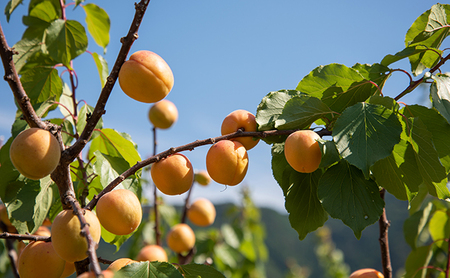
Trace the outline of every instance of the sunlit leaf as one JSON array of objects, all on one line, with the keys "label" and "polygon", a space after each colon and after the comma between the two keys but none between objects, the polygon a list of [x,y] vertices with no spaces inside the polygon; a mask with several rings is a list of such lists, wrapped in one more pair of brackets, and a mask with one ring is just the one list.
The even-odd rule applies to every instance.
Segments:
[{"label": "sunlit leaf", "polygon": [[119,270],[113,277],[125,278],[129,277],[136,278],[183,278],[182,274],[171,264],[166,262],[150,262],[147,261],[143,262],[134,263],[127,265]]},{"label": "sunlit leaf", "polygon": [[411,251],[406,260],[405,264],[405,268],[406,274],[405,272],[404,278],[412,278],[425,277],[428,270],[426,267],[429,263],[432,257],[433,253],[433,248],[429,246],[424,246],[414,249],[416,250]]},{"label": "sunlit leaf", "polygon": [[[90,117],[94,109],[93,107],[87,104],[86,104],[81,107],[81,108],[78,114],[78,121],[76,126],[76,130],[80,133],[83,131],[87,123],[87,121]],[[103,126],[103,121],[101,118],[97,123],[95,127],[95,129],[101,129]],[[91,139],[95,138],[97,134],[96,135],[95,131]]]},{"label": "sunlit leaf", "polygon": [[5,9],[5,13],[7,20],[8,23],[13,12],[17,7],[19,5],[24,1],[22,0],[10,0],[6,6]]},{"label": "sunlit leaf", "polygon": [[443,117],[450,123],[450,76],[444,75],[434,75],[433,77],[434,81],[430,87],[430,91],[432,100],[433,107],[436,108]]},{"label": "sunlit leaf", "polygon": [[404,235],[406,241],[413,250],[417,248],[416,244],[418,239],[420,235],[424,230],[429,219],[430,214],[432,211],[433,206],[431,202],[423,209],[416,212],[406,219],[403,225],[403,229]]},{"label": "sunlit leaf", "polygon": [[436,245],[444,250],[448,250],[448,242],[446,242],[450,233],[450,221],[448,213],[450,213],[446,210],[437,210],[431,218],[429,224],[429,232],[433,240]]},{"label": "sunlit leaf", "polygon": [[107,61],[100,55],[96,53],[92,53],[92,55],[94,59],[100,79],[101,84],[102,88],[105,84],[109,73]]},{"label": "sunlit leaf", "polygon": [[348,163],[342,159],[339,163],[327,169],[319,181],[317,193],[323,207],[330,216],[340,219],[353,230],[356,238],[360,238],[363,229],[377,221],[383,212],[384,202],[380,196],[378,186],[373,180],[365,178],[361,170]]},{"label": "sunlit leaf", "polygon": [[402,131],[402,127],[397,117],[391,110],[379,105],[375,105],[366,103],[358,103],[346,109],[338,119],[333,130],[333,139],[336,143],[337,148],[342,157],[352,164],[361,169],[366,177],[368,176],[370,167],[377,161],[390,155],[394,147],[400,140],[400,134]]},{"label": "sunlit leaf", "polygon": [[86,22],[88,30],[90,34],[98,45],[106,50],[106,48],[109,43],[110,20],[108,14],[102,8],[92,3],[90,3],[82,6],[86,14]]},{"label": "sunlit leaf", "polygon": [[385,66],[388,66],[396,62],[405,58],[409,58],[411,56],[416,55],[423,54],[426,52],[428,52],[427,58],[431,60],[426,64],[435,64],[435,62],[441,57],[437,54],[442,54],[442,51],[438,49],[432,48],[428,48],[421,45],[415,45],[413,46],[407,47],[403,50],[393,55],[391,54],[386,55],[383,59],[382,58],[381,64]]},{"label": "sunlit leaf", "polygon": [[203,264],[186,264],[184,265],[180,265],[179,269],[178,270],[183,274],[185,278],[225,278],[225,276],[221,273],[211,266]]},{"label": "sunlit leaf", "polygon": [[70,61],[86,51],[88,42],[84,27],[79,22],[72,20],[66,20],[58,19],[53,21],[47,30],[47,34],[45,38],[45,44],[49,53],[55,61],[59,62],[70,68]]}]

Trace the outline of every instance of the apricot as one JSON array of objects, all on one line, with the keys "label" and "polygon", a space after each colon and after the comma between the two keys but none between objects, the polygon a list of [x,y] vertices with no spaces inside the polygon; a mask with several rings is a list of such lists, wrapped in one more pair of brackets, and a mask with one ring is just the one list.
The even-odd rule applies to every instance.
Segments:
[{"label": "apricot", "polygon": [[4,204],[0,204],[0,221],[4,223],[7,227],[12,226],[12,224],[9,219],[7,209],[5,205]]},{"label": "apricot", "polygon": [[129,60],[124,63],[121,68],[118,77],[120,86],[126,95],[138,101],[146,103],[154,103],[159,101],[166,97],[173,87],[174,79],[172,71],[166,62],[157,54],[150,51],[142,50],[134,53],[130,56]]},{"label": "apricot", "polygon": [[151,168],[151,173],[152,179],[155,185],[159,190],[165,194],[170,195],[178,195],[184,193],[189,190],[192,185],[194,178],[194,173],[192,165],[188,158],[182,154],[178,153],[175,153],[153,164]]},{"label": "apricot", "polygon": [[157,245],[145,245],[139,252],[136,258],[137,261],[153,261],[168,262],[168,257],[166,251],[161,246]]},{"label": "apricot", "polygon": [[194,181],[203,186],[207,186],[211,181],[211,178],[206,170],[202,170],[197,172],[194,174]]},{"label": "apricot", "polygon": [[52,242],[36,241],[28,244],[23,250],[20,255],[18,263],[18,270],[21,278],[39,278],[43,277],[50,278],[60,278],[65,266],[65,262],[56,252],[53,247]]},{"label": "apricot", "polygon": [[[81,233],[81,228],[79,219],[73,212],[73,210],[62,210],[55,218],[52,225],[52,240],[55,250],[65,261],[72,262],[83,260],[88,256],[87,253],[88,247],[86,238]],[[89,225],[89,231],[93,240],[97,243],[100,241],[101,227],[97,217],[91,210],[84,210],[85,214],[84,215],[86,221]]]},{"label": "apricot", "polygon": [[313,131],[309,130],[299,130],[289,135],[285,142],[284,151],[285,156],[287,161],[292,168],[297,171],[303,173],[311,173],[318,169],[320,164],[322,155],[320,147],[317,141],[321,137]]},{"label": "apricot", "polygon": [[117,259],[110,264],[107,269],[112,271],[115,272],[119,270],[123,267],[129,264],[137,262],[138,261],[133,260],[129,258],[120,258],[118,259]]},{"label": "apricot", "polygon": [[[50,237],[51,235],[50,229],[45,226],[41,226],[37,229],[38,230],[31,235],[34,235],[39,236]],[[23,250],[26,246],[26,245],[23,241],[19,241],[17,244],[17,249],[19,256]]]},{"label": "apricot", "polygon": [[102,226],[108,231],[117,235],[126,235],[132,233],[140,225],[142,217],[142,208],[138,198],[133,192],[125,189],[116,189],[105,194],[99,199],[96,208],[97,216]]},{"label": "apricot", "polygon": [[[235,110],[225,117],[222,123],[221,130],[221,134],[224,135],[236,132],[239,129],[244,129],[244,131],[251,132],[257,131],[257,125],[255,117],[253,114],[245,110]],[[260,140],[252,137],[238,137],[231,139],[239,142],[243,144],[246,149],[249,150],[256,146]]]},{"label": "apricot", "polygon": [[206,161],[207,170],[211,178],[218,183],[228,185],[237,185],[243,180],[247,172],[248,166],[248,155],[246,149],[240,142],[227,140],[223,140],[212,145],[207,154]]},{"label": "apricot", "polygon": [[65,266],[63,272],[60,277],[63,278],[69,277],[70,276],[76,271],[75,264],[70,262],[65,262]]},{"label": "apricot", "polygon": [[368,268],[363,268],[365,269],[361,269],[354,272],[348,277],[350,278],[384,278],[384,275],[380,272],[374,269]]},{"label": "apricot", "polygon": [[[88,272],[85,272],[76,277],[78,278],[96,278],[96,276],[94,272],[92,271]],[[113,278],[114,276],[114,272],[110,270],[106,269],[101,272],[102,273],[104,278]]]},{"label": "apricot", "polygon": [[177,253],[182,253],[190,251],[194,247],[195,243],[195,235],[192,229],[187,224],[183,223],[179,223],[172,227],[168,234],[166,239],[168,247],[173,251]]},{"label": "apricot", "polygon": [[57,140],[49,131],[38,128],[30,128],[21,132],[13,141],[10,147],[10,159],[15,168],[24,176],[30,179],[37,180],[45,177],[54,171],[60,161],[61,151],[60,146]]},{"label": "apricot", "polygon": [[150,121],[155,128],[166,129],[170,128],[178,119],[178,112],[177,108],[174,103],[168,100],[164,99],[152,105],[149,111],[148,116]]},{"label": "apricot", "polygon": [[210,200],[204,198],[200,198],[193,202],[189,208],[187,212],[188,219],[194,224],[198,226],[205,227],[213,224],[216,216],[216,211],[214,206]]}]

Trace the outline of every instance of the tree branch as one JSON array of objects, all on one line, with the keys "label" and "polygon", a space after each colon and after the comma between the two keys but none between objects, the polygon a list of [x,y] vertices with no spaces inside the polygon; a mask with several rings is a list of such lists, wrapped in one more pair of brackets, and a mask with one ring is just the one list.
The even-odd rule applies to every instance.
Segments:
[{"label": "tree branch", "polygon": [[120,69],[127,57],[129,51],[133,43],[138,37],[137,33],[150,0],[141,0],[140,3],[135,5],[136,11],[135,16],[132,22],[127,36],[121,39],[122,45],[113,68],[107,79],[106,83],[102,90],[94,110],[88,119],[85,127],[77,141],[69,148],[67,150],[67,157],[72,161],[81,151],[85,147],[89,140],[95,127],[102,116],[106,112],[105,110],[106,104],[118,77]]}]

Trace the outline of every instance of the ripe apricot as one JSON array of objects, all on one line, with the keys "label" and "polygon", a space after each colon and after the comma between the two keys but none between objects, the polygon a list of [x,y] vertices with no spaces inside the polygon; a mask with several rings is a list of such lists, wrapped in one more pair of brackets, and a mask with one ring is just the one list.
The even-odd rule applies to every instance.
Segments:
[{"label": "ripe apricot", "polygon": [[293,133],[289,135],[285,142],[284,151],[285,156],[287,161],[292,168],[297,171],[303,173],[311,173],[318,169],[320,164],[322,155],[319,144],[317,141],[321,137],[313,131],[309,130],[301,130]]},{"label": "ripe apricot", "polygon": [[162,129],[167,129],[171,127],[178,119],[178,112],[177,108],[174,103],[168,100],[164,99],[152,105],[149,111],[148,116],[150,121],[154,127]]},{"label": "ripe apricot", "polygon": [[129,60],[124,63],[121,68],[118,77],[120,86],[125,93],[130,97],[138,101],[146,103],[155,103],[166,97],[173,87],[174,79],[172,71],[166,62],[157,54],[150,51],[142,50],[134,53],[130,56]]},{"label": "ripe apricot", "polygon": [[206,161],[207,170],[211,178],[218,183],[228,185],[237,185],[243,180],[247,172],[248,166],[248,155],[246,149],[240,142],[227,140],[223,140],[212,145],[207,154]]},{"label": "ripe apricot", "polygon": [[28,244],[23,250],[20,255],[18,263],[18,270],[21,278],[39,278],[43,277],[50,278],[60,278],[65,266],[65,262],[56,252],[53,247],[52,242],[36,241]]},{"label": "ripe apricot", "polygon": [[132,233],[138,227],[141,222],[142,216],[142,208],[138,198],[133,192],[125,189],[116,189],[105,194],[99,199],[96,208],[97,216],[102,226],[108,231],[117,235],[126,235]]},{"label": "ripe apricot", "polygon": [[9,219],[7,209],[5,205],[4,204],[0,204],[0,221],[2,221],[7,227],[12,226],[12,224]]},{"label": "ripe apricot", "polygon": [[200,198],[191,204],[187,212],[188,219],[194,224],[198,226],[204,227],[213,224],[216,216],[216,211],[214,206],[210,200],[204,198]]},{"label": "ripe apricot", "polygon": [[129,258],[120,258],[118,259],[117,259],[110,264],[107,269],[112,271],[115,272],[119,270],[123,267],[129,264],[137,262],[138,261],[133,260]]},{"label": "ripe apricot", "polygon": [[139,252],[136,258],[137,261],[155,261],[166,262],[168,261],[168,257],[166,252],[161,246],[157,245],[145,245]]},{"label": "ripe apricot", "polygon": [[[62,210],[55,218],[52,225],[52,240],[55,250],[65,261],[72,262],[83,260],[87,257],[87,249],[88,247],[86,238],[81,233],[80,222],[77,216],[73,212],[73,210]],[[93,240],[97,243],[100,241],[101,227],[97,217],[91,210],[85,210],[84,216],[89,226],[89,231]]]},{"label": "ripe apricot", "polygon": [[[94,272],[92,271],[88,272],[85,272],[76,277],[78,278],[96,278],[96,276]],[[102,273],[104,278],[113,278],[114,276],[114,272],[110,270],[106,269],[101,272]]]},{"label": "ripe apricot", "polygon": [[65,262],[65,265],[63,273],[61,274],[61,278],[65,278],[70,276],[76,271],[75,264],[70,262]]},{"label": "ripe apricot", "polygon": [[152,179],[154,183],[159,190],[165,194],[170,195],[178,195],[184,193],[189,190],[193,182],[194,177],[194,173],[192,165],[188,158],[182,154],[178,153],[175,153],[153,164],[151,168],[151,173]]},{"label": "ripe apricot", "polygon": [[37,180],[43,178],[53,172],[53,171],[57,166],[59,162],[61,154],[61,150],[57,140],[49,131],[38,128],[30,128],[21,132],[13,141],[10,147],[10,159],[16,169],[24,176],[30,179]]},{"label": "ripe apricot", "polygon": [[197,172],[194,174],[194,181],[203,186],[207,186],[211,181],[211,178],[206,170],[202,170]]},{"label": "ripe apricot", "polygon": [[363,268],[365,269],[361,269],[354,272],[348,277],[350,278],[384,278],[384,275],[380,272],[374,269],[368,268]]},{"label": "ripe apricot", "polygon": [[167,244],[169,248],[173,251],[177,253],[182,253],[190,251],[194,247],[195,243],[195,235],[192,229],[187,224],[183,223],[179,223],[172,227],[167,236]]},{"label": "ripe apricot", "polygon": [[[255,117],[253,114],[245,110],[235,110],[225,117],[222,123],[221,130],[221,134],[224,135],[229,134],[235,132],[243,127],[244,131],[251,132],[257,131],[257,125]],[[256,146],[260,139],[255,139],[252,137],[238,137],[231,139],[239,142],[243,144],[246,149],[249,150]]]}]

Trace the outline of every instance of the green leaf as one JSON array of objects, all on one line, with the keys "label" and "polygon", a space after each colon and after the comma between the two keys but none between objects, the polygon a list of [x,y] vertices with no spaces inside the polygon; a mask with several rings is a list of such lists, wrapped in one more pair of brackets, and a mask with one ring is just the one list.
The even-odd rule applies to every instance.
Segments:
[{"label": "green leaf", "polygon": [[150,262],[147,261],[143,262],[134,263],[127,265],[119,270],[113,277],[125,278],[129,277],[138,278],[184,278],[181,274],[172,264],[165,262]]},{"label": "green leaf", "polygon": [[434,81],[430,87],[430,91],[432,102],[433,107],[450,123],[450,76],[444,75],[434,75],[433,77]]},{"label": "green leaf", "polygon": [[214,268],[212,266],[203,264],[186,264],[184,265],[180,265],[178,270],[183,274],[185,278],[197,278],[195,277],[202,278],[225,278],[225,276]]},{"label": "green leaf", "polygon": [[38,181],[26,179],[21,176],[15,182],[9,183],[6,189],[6,195],[2,199],[5,203],[7,207],[11,222],[16,228],[20,234],[31,233],[35,232],[42,224],[49,211],[52,204],[53,194],[52,181],[49,176]]},{"label": "green leaf", "polygon": [[99,151],[104,154],[117,157],[123,157],[128,163],[131,166],[135,164],[141,160],[140,156],[136,148],[137,148],[136,144],[132,141],[129,135],[125,133],[120,133],[112,129],[102,129],[99,136],[92,140],[91,145],[89,152],[89,157],[92,157],[95,151]]},{"label": "green leaf", "polygon": [[[447,24],[447,18],[446,11],[448,5],[437,4],[417,18],[408,31],[405,38],[405,45],[413,47],[418,46],[422,48],[422,49],[429,48],[439,49],[443,41],[449,34],[450,25]],[[434,51],[427,51],[415,55],[409,56],[412,71],[414,75],[420,75],[426,68],[430,68],[436,64],[439,59]]]},{"label": "green leaf", "polygon": [[7,18],[7,22],[9,22],[12,13],[17,7],[17,6],[23,2],[23,0],[10,0],[6,6],[5,9],[5,14]]},{"label": "green leaf", "polygon": [[62,93],[62,81],[58,73],[57,69],[53,68],[56,62],[46,55],[41,53],[34,53],[36,54],[29,58],[26,64],[21,71],[22,76],[21,79],[22,84],[32,104],[40,103],[44,102],[53,96],[57,102]]},{"label": "green leaf", "polygon": [[13,59],[16,69],[17,72],[20,72],[25,65],[28,59],[36,53],[41,51],[41,48],[42,38],[43,37],[39,38],[31,37],[33,38],[23,38],[12,47],[18,52],[18,54],[13,56]]},{"label": "green leaf", "polygon": [[368,97],[372,95],[372,85],[355,69],[338,64],[331,64],[324,66],[319,66],[302,79],[297,86],[297,90],[322,100],[331,110],[339,113],[349,106],[350,106],[361,101],[365,101]]},{"label": "green leaf", "polygon": [[79,22],[72,20],[67,20],[57,19],[51,23],[50,27],[47,30],[47,34],[45,38],[45,44],[49,53],[55,61],[62,63],[67,67],[71,69],[70,61],[86,51],[88,43],[87,35],[83,26]]},{"label": "green leaf", "polygon": [[[387,79],[389,78],[390,74],[389,75],[390,69],[386,66],[378,63],[370,65],[371,64],[362,64],[356,63],[352,68],[358,71],[366,80],[370,80],[378,85],[380,89],[382,89]],[[374,85],[372,89],[373,93],[379,89],[375,87]]]},{"label": "green leaf", "polygon": [[48,121],[61,127],[61,134],[64,145],[69,146],[70,144],[74,139],[74,128],[72,124],[68,119],[64,118],[55,118],[53,119],[49,119]]},{"label": "green leaf", "polygon": [[403,278],[410,278],[425,277],[428,270],[426,267],[429,263],[432,257],[433,253],[433,248],[429,246],[423,246],[417,248],[410,253],[407,258],[405,264],[405,268],[406,272]]},{"label": "green leaf", "polygon": [[322,156],[321,162],[319,166],[319,168],[325,168],[334,164],[340,160],[341,158],[334,142],[332,141],[328,141],[320,139],[321,140],[318,140],[321,150]]},{"label": "green leaf", "polygon": [[404,235],[406,241],[410,246],[413,250],[417,248],[416,244],[419,237],[424,230],[428,221],[433,208],[431,201],[424,209],[416,212],[406,219],[403,225],[403,229]]},{"label": "green leaf", "polygon": [[299,173],[290,167],[285,158],[283,148],[283,144],[275,144],[272,149],[272,167],[274,176],[283,190],[285,198],[285,207],[289,214],[289,220],[292,227],[298,232],[300,240],[303,240],[307,234],[322,226],[327,221],[328,217],[317,196],[317,188],[319,179],[321,175],[320,170],[310,174]]},{"label": "green leaf", "polygon": [[86,21],[88,30],[90,34],[94,39],[95,42],[106,51],[106,48],[109,43],[110,37],[109,38],[110,24],[110,20],[108,14],[101,8],[94,4],[90,3],[82,6],[86,14]]},{"label": "green leaf", "polygon": [[48,2],[52,4],[55,11],[56,9],[58,17],[58,18],[61,17],[61,5],[60,0],[31,0],[28,7],[28,13],[30,13],[30,15],[35,8],[37,6],[43,2]]},{"label": "green leaf", "polygon": [[313,97],[305,95],[298,95],[300,96],[295,96],[286,102],[281,114],[275,122],[275,129],[303,129],[309,127],[312,123],[326,115],[329,115],[333,113],[320,99]]},{"label": "green leaf", "polygon": [[[76,125],[76,128],[77,132],[81,133],[84,129],[87,123],[87,121],[91,115],[94,109],[93,107],[87,104],[86,104],[81,107],[81,108],[78,114],[78,121]],[[95,129],[102,129],[103,125],[103,121],[104,120],[100,119],[95,127]],[[91,139],[94,139],[96,135],[95,131]]]},{"label": "green leaf", "polygon": [[286,104],[291,98],[301,95],[300,91],[292,90],[281,90],[277,91],[271,92],[264,97],[261,101],[257,108],[256,119],[258,126],[258,130],[261,131],[271,130],[275,128],[275,123],[279,116],[281,115]]},{"label": "green leaf", "polygon": [[450,169],[450,144],[448,144],[448,138],[450,138],[450,125],[446,119],[435,110],[423,106],[417,105],[410,105],[402,111],[407,118],[414,117],[418,117],[423,123],[431,134],[432,138],[433,144],[438,153],[439,158],[441,162],[445,168],[447,173]]},{"label": "green leaf", "polygon": [[109,73],[107,61],[100,55],[96,53],[92,53],[99,75],[102,88],[105,84]]},{"label": "green leaf", "polygon": [[366,177],[368,177],[370,167],[377,161],[390,155],[394,147],[400,140],[400,135],[402,131],[402,127],[397,117],[391,110],[379,105],[375,105],[366,103],[358,103],[346,109],[338,119],[333,130],[333,138],[342,157],[352,164],[361,169]]},{"label": "green leaf", "polygon": [[447,183],[447,177],[446,170],[440,161],[436,150],[434,147],[431,134],[421,120],[417,118],[410,118],[407,126],[409,126],[408,135],[408,140],[412,147],[415,155],[417,164],[424,183],[427,187],[430,194],[441,199],[446,199],[450,197],[450,193],[446,185]]},{"label": "green leaf", "polygon": [[126,240],[134,234],[135,233],[133,233],[126,235],[116,235],[108,231],[102,226],[101,227],[101,236],[104,241],[115,246],[116,246],[116,252],[119,251],[120,248]]},{"label": "green leaf", "polygon": [[385,66],[388,66],[400,60],[416,55],[416,56],[423,55],[423,57],[426,52],[428,52],[426,57],[431,60],[426,63],[432,65],[440,58],[438,54],[442,54],[443,52],[441,50],[420,45],[413,45],[415,46],[410,46],[395,54],[394,55],[390,54],[387,55],[382,59],[381,64]]},{"label": "green leaf", "polygon": [[448,212],[447,210],[437,210],[431,218],[429,222],[428,230],[433,240],[435,245],[444,250],[448,250],[448,242],[446,242],[450,233],[450,224]]},{"label": "green leaf", "polygon": [[12,136],[0,149],[0,176],[2,177],[0,180],[0,199],[5,200],[7,191],[6,191],[10,183],[12,183],[16,181],[20,175],[20,174],[15,168],[12,163],[10,159],[9,152],[10,147],[13,140]]},{"label": "green leaf", "polygon": [[356,238],[360,239],[362,230],[374,223],[378,220],[382,213],[384,205],[384,201],[380,196],[378,186],[373,180],[365,178],[361,170],[348,163],[342,159],[340,162],[326,170],[319,182],[317,193],[323,207],[330,216],[340,219],[353,230]]},{"label": "green leaf", "polygon": [[[42,2],[33,7],[33,9],[29,12],[29,16],[24,16],[24,21],[25,25],[28,25],[27,22],[30,23],[32,22],[36,23],[35,19],[37,19],[44,21],[48,23],[49,23],[58,18],[59,18],[59,15],[56,8],[55,7],[50,1],[42,1]],[[34,19],[30,19],[30,18],[34,18]]]}]

